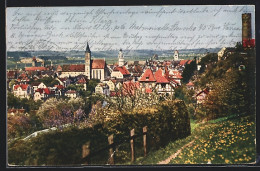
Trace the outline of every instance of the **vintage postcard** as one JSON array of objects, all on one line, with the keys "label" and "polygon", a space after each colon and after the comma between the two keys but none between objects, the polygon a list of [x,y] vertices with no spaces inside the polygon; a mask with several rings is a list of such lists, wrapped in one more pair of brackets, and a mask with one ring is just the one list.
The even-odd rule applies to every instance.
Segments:
[{"label": "vintage postcard", "polygon": [[7,167],[39,167],[46,166],[71,167],[119,165],[123,166],[136,165],[151,165],[155,166],[191,164],[218,165],[253,165],[257,163],[256,142],[256,126],[255,83],[256,79],[255,32],[255,5],[150,5],[146,6],[104,6],[6,7],[6,29],[7,119]]}]

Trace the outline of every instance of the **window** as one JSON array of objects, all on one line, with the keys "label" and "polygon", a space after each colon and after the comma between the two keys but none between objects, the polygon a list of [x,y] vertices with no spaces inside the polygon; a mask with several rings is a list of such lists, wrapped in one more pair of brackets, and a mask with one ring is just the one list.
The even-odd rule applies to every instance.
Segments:
[{"label": "window", "polygon": [[166,83],[162,83],[161,86],[162,88],[166,88]]}]

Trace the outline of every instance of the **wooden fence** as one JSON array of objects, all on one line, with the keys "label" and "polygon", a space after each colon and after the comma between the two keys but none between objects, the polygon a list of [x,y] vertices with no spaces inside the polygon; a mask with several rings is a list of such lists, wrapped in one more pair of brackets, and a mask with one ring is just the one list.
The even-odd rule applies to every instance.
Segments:
[{"label": "wooden fence", "polygon": [[114,136],[113,134],[108,137],[108,146],[105,147],[92,153],[90,149],[91,145],[91,142],[89,141],[85,143],[82,147],[82,163],[83,165],[87,165],[91,164],[91,157],[93,157],[99,153],[103,151],[108,150],[109,152],[108,160],[108,164],[113,165],[115,164],[115,148],[123,143],[124,143],[129,140],[130,140],[131,154],[131,160],[132,164],[134,162],[136,158],[135,153],[135,139],[141,136],[143,136],[143,156],[146,157],[147,153],[147,126],[146,126],[144,127],[143,128],[143,134],[141,135],[136,135],[135,133],[135,129],[133,129],[130,131],[130,135],[129,139],[122,141],[124,142],[115,143],[114,140]]}]

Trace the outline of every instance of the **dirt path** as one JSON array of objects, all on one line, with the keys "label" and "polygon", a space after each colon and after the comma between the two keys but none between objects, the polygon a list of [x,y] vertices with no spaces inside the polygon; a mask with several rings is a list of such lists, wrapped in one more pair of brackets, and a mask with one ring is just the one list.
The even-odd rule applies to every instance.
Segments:
[{"label": "dirt path", "polygon": [[185,145],[181,148],[175,153],[169,157],[165,160],[159,162],[158,164],[168,164],[172,159],[176,158],[181,151],[185,148],[187,147],[191,147],[195,140],[196,138],[197,140],[197,136],[194,140]]}]

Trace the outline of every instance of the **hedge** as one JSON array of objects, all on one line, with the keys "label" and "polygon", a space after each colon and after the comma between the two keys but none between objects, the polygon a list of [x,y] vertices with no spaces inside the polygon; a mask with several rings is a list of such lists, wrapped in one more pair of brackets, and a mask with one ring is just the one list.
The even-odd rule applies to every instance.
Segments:
[{"label": "hedge", "polygon": [[[147,142],[149,148],[148,152],[153,148],[158,148],[164,146],[170,141],[186,137],[191,134],[190,120],[185,102],[178,100],[174,101],[163,101],[160,105],[147,109],[122,113],[114,112],[114,116],[101,124],[95,125],[94,127],[81,129],[74,127],[66,128],[65,130],[53,131],[38,136],[26,141],[22,140],[18,140],[8,145],[8,160],[9,164],[22,165],[42,165],[55,166],[78,165],[82,163],[81,157],[82,153],[82,145],[88,141],[91,141],[91,152],[95,153],[107,145],[107,136],[114,133],[114,143],[121,143],[117,148],[115,158],[116,164],[123,164],[130,161],[131,154],[130,152],[129,137],[130,130],[134,128],[137,135],[142,135],[142,128],[147,125],[148,129]],[[91,164],[103,165],[107,163],[108,157],[108,149],[102,152],[98,152],[99,155],[92,157]],[[136,139],[136,149],[137,155],[142,154],[142,136]]]}]

